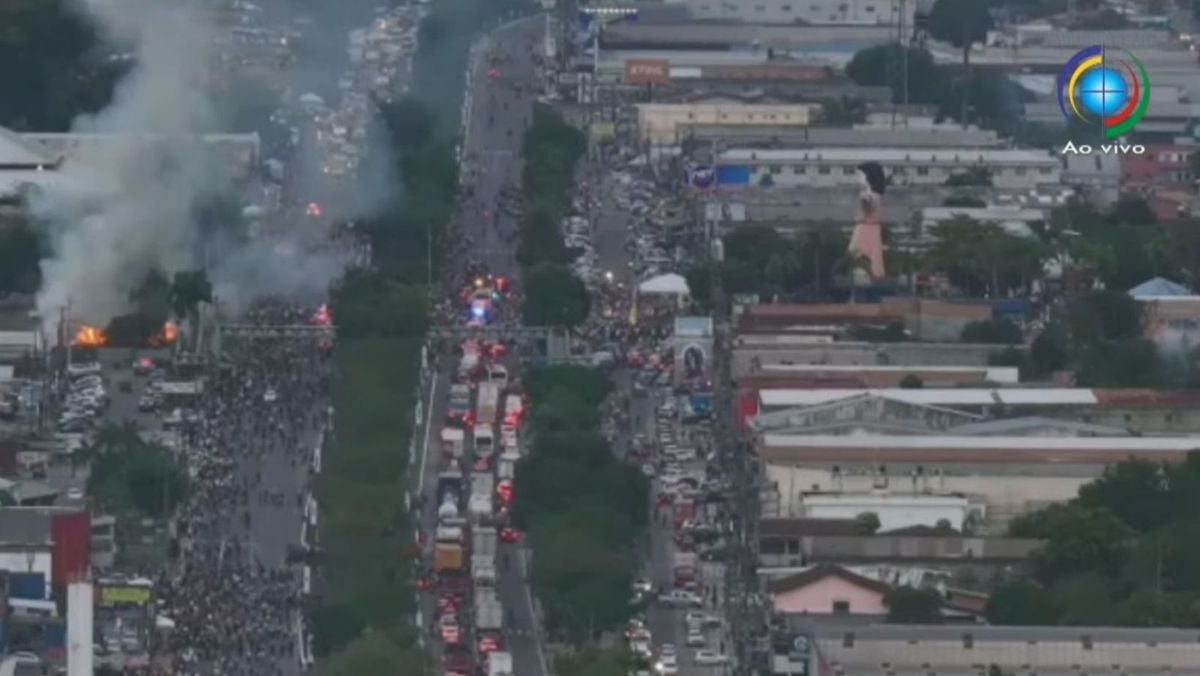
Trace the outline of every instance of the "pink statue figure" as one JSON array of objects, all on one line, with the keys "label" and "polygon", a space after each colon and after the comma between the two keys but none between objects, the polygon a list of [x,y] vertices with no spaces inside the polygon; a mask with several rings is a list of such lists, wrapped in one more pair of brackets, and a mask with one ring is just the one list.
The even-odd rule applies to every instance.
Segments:
[{"label": "pink statue figure", "polygon": [[879,279],[885,276],[882,236],[882,198],[885,190],[886,180],[882,167],[876,162],[868,162],[858,166],[857,174],[860,184],[859,208],[849,245],[849,251],[865,258],[870,264],[864,269],[854,269],[853,274],[856,283],[867,280],[861,279],[869,274],[870,279]]}]

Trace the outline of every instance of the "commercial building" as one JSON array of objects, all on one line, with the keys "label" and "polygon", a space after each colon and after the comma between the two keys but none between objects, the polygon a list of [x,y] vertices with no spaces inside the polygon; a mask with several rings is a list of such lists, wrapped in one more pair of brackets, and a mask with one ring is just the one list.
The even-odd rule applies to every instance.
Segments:
[{"label": "commercial building", "polygon": [[721,123],[714,124],[692,123],[685,125],[686,136],[700,142],[718,142],[735,147],[788,148],[856,147],[883,148],[982,148],[1001,149],[1009,145],[993,131],[974,128],[964,129],[958,125],[905,124],[901,120],[898,126],[893,126],[885,119],[877,123],[856,125],[849,127],[829,127],[768,125],[744,126]]},{"label": "commercial building", "polygon": [[987,508],[983,505],[972,505],[966,497],[961,495],[870,492],[801,492],[793,495],[795,512],[786,516],[813,519],[853,519],[864,513],[874,513],[879,519],[879,530],[884,532],[917,526],[933,527],[943,523],[958,531],[962,531],[970,516],[975,512],[981,521]]},{"label": "commercial building", "polygon": [[[853,380],[861,383],[863,388],[896,388],[909,376],[919,378],[924,387],[948,387],[983,386],[991,384],[1016,385],[1019,381],[1019,367],[969,366],[913,366],[867,365],[789,364],[771,364],[763,367],[753,374],[739,379],[738,386],[760,389],[788,388],[787,382],[804,384],[829,380]],[[754,339],[750,336],[741,336],[741,340]]]},{"label": "commercial building", "polygon": [[966,567],[982,571],[991,571],[1024,565],[1041,542],[1033,539],[965,535],[943,529],[914,528],[895,533],[863,534],[855,519],[808,519],[765,516],[759,523],[759,564],[765,568],[784,568],[817,564],[862,565],[882,564],[955,570]]},{"label": "commercial building", "polygon": [[913,26],[913,16],[918,4],[917,0],[902,2],[895,0],[758,0],[752,2],[731,2],[727,0],[668,0],[667,5],[679,5],[685,7],[689,18],[701,20],[717,20],[725,22],[742,22],[756,24],[858,25],[893,26],[899,23],[909,26]]},{"label": "commercial building", "polygon": [[1145,188],[1171,186],[1191,185],[1195,178],[1191,166],[1191,157],[1198,150],[1196,145],[1152,145],[1147,147],[1145,154],[1136,154],[1122,155],[1120,159],[1121,180],[1123,184],[1130,188]]},{"label": "commercial building", "polygon": [[803,336],[782,334],[770,344],[735,344],[732,363],[732,374],[735,379],[757,372],[766,366],[777,364],[887,365],[954,366],[966,365],[985,366],[996,349],[995,345],[955,343],[874,343],[850,341],[828,342],[815,342]]},{"label": "commercial building", "polygon": [[1139,674],[1166,673],[1190,676],[1200,675],[1200,634],[1192,629],[1105,627],[1034,627],[971,625],[911,625],[877,624],[852,627],[813,623],[801,632],[815,647],[813,673],[854,676],[884,672],[898,676],[945,676],[978,673],[980,665],[996,665],[1005,673],[1029,673],[1062,675]]},{"label": "commercial building", "polygon": [[0,571],[38,576],[46,599],[54,589],[64,588],[69,581],[81,578],[88,571],[90,563],[90,519],[87,512],[72,508],[46,507],[2,507],[0,511]]},{"label": "commercial building", "polygon": [[1040,186],[1058,186],[1061,181],[1062,165],[1059,159],[1044,151],[964,148],[910,149],[882,148],[758,149],[736,148],[718,152],[716,162],[716,179],[719,187],[736,188],[750,185],[835,187],[858,184],[857,167],[864,162],[873,161],[881,164],[894,185],[943,185],[954,177],[980,172],[989,175],[992,186],[1008,189],[1034,189]]},{"label": "commercial building", "polygon": [[838,435],[766,434],[761,436],[757,451],[765,462],[786,465],[818,465],[939,466],[977,465],[993,463],[1008,465],[1108,465],[1131,459],[1140,459],[1158,463],[1182,463],[1190,453],[1200,449],[1200,438],[1178,437],[1064,437],[999,436],[897,435],[874,434]]},{"label": "commercial building", "polygon": [[685,135],[680,131],[684,125],[697,124],[720,124],[732,126],[801,125],[811,124],[820,110],[820,105],[808,103],[778,103],[746,104],[739,102],[698,102],[694,103],[647,103],[637,104],[637,121],[640,138],[654,145],[677,145]]}]

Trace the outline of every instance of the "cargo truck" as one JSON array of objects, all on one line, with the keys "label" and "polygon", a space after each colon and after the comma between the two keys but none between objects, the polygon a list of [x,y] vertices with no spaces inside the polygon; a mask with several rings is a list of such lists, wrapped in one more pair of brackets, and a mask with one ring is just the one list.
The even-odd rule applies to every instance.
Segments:
[{"label": "cargo truck", "polygon": [[674,585],[681,586],[694,582],[698,579],[698,574],[699,558],[695,552],[690,552],[676,551],[673,557],[673,569]]},{"label": "cargo truck", "polygon": [[494,562],[497,549],[498,534],[496,528],[488,526],[474,526],[471,531],[472,545],[472,558],[479,557],[487,557]]},{"label": "cargo truck", "polygon": [[464,449],[465,433],[462,429],[448,427],[442,429],[441,436],[441,445],[443,457],[449,460],[456,460],[462,457]]},{"label": "cargo truck", "polygon": [[496,651],[488,654],[487,659],[487,676],[514,676],[512,655],[507,652]]},{"label": "cargo truck", "polygon": [[447,542],[439,542],[435,544],[434,568],[438,573],[458,571],[462,570],[464,566],[464,555],[463,546],[459,544]]},{"label": "cargo truck", "polygon": [[469,513],[473,519],[477,522],[486,520],[493,516],[494,512],[493,496],[489,495],[482,495],[472,494],[469,499],[468,508]]},{"label": "cargo truck", "polygon": [[496,583],[497,577],[494,558],[485,556],[472,556],[471,561],[471,575],[473,582],[477,589],[494,587]]},{"label": "cargo truck", "polygon": [[475,610],[475,626],[478,632],[491,631],[499,631],[503,629],[503,609],[494,589],[477,589],[474,600]]}]

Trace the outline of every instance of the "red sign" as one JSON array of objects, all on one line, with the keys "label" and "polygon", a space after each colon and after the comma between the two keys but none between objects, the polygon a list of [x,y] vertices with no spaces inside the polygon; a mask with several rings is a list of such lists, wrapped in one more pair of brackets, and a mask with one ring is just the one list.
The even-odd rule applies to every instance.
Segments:
[{"label": "red sign", "polygon": [[630,59],[625,61],[625,82],[631,84],[664,84],[670,82],[670,61],[659,59]]}]

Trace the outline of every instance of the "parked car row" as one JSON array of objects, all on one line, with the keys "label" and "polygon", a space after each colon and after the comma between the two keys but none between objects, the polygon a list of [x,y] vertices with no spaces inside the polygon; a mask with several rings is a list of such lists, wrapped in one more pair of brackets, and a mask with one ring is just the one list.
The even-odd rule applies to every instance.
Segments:
[{"label": "parked car row", "polygon": [[68,367],[68,378],[67,391],[58,417],[57,426],[59,432],[68,433],[86,432],[94,426],[96,418],[108,404],[108,396],[104,384],[101,365],[97,362],[87,362],[79,364],[73,364]]}]

